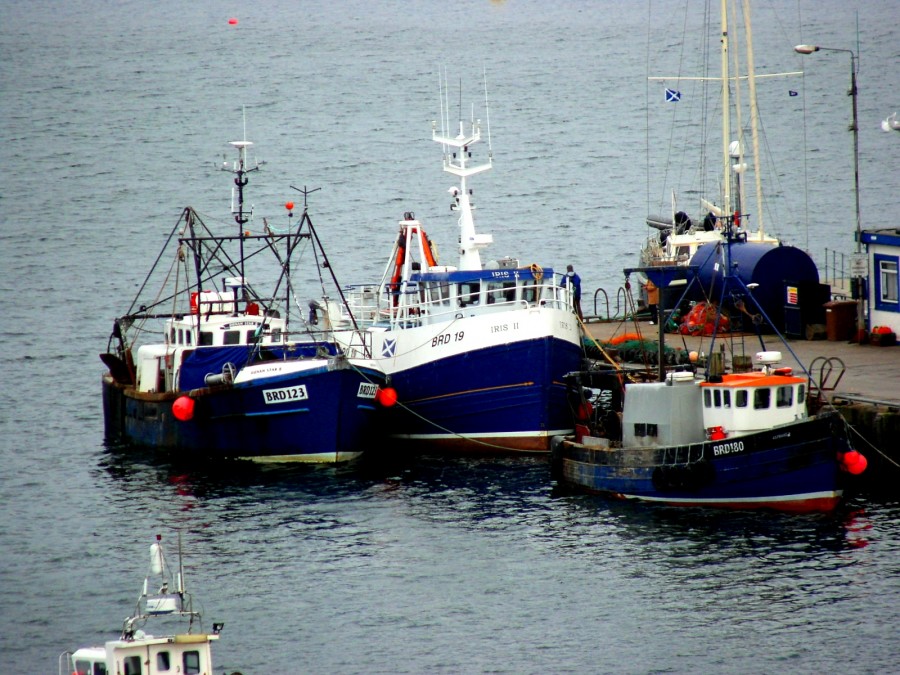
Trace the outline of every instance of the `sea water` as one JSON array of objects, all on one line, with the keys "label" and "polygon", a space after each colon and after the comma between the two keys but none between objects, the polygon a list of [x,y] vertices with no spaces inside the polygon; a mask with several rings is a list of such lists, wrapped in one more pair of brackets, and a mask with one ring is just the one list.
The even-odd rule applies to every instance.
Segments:
[{"label": "sea water", "polygon": [[[0,198],[0,373],[0,672],[55,672],[59,652],[117,636],[148,566],[147,553],[157,531],[173,546],[182,532],[188,587],[203,605],[205,626],[225,622],[215,672],[792,672],[892,672],[898,664],[900,509],[896,496],[854,495],[833,515],[792,516],[660,509],[555,493],[546,459],[420,457],[329,468],[180,465],[148,453],[103,446],[99,363],[115,316],[124,312],[182,208],[191,205],[222,233],[231,232],[227,141],[249,139],[262,166],[247,188],[256,226],[288,227],[285,201],[303,202],[295,188],[322,189],[309,195],[309,209],[339,279],[346,284],[379,277],[403,211],[414,211],[437,243],[442,264],[454,263],[457,229],[430,124],[441,119],[439,72],[445,72],[452,118],[478,116],[489,131],[495,169],[472,180],[478,228],[495,236],[491,253],[559,269],[571,262],[584,280],[587,312],[598,287],[614,296],[648,232],[643,218],[670,208],[666,185],[689,185],[697,154],[673,149],[701,126],[691,113],[677,117],[647,75],[692,75],[686,62],[705,43],[681,3],[477,1],[457,2],[68,2],[0,3],[0,109],[4,133]],[[807,71],[759,88],[770,164],[765,164],[768,230],[823,262],[825,248],[852,253],[855,227],[848,54],[795,55],[791,47],[801,41],[858,50],[862,226],[888,225],[900,206],[898,134],[881,132],[879,121],[896,110],[900,33],[894,2],[869,2],[858,9],[830,1],[758,4],[753,13],[757,72]],[[689,107],[694,89],[673,79]],[[316,297],[316,273],[300,279]],[[718,139],[706,139],[714,158]]]}]

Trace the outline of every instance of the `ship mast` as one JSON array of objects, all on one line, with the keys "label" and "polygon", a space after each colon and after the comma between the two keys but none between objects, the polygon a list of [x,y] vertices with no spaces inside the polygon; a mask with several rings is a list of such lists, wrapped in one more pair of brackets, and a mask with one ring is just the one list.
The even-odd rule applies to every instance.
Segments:
[{"label": "ship mast", "polygon": [[449,121],[445,121],[449,106],[445,101],[446,85],[442,85],[445,93],[441,97],[442,116],[441,133],[437,131],[436,121],[432,123],[432,132],[433,140],[442,144],[443,150],[443,170],[459,178],[459,187],[449,188],[454,200],[450,210],[459,211],[459,270],[482,270],[480,250],[491,244],[493,240],[491,234],[477,234],[472,211],[476,208],[471,201],[471,190],[468,186],[467,179],[492,168],[492,153],[489,152],[488,161],[483,164],[468,166],[472,154],[470,148],[481,140],[481,120],[471,119],[467,133],[465,123],[460,114],[458,135],[450,137]]}]

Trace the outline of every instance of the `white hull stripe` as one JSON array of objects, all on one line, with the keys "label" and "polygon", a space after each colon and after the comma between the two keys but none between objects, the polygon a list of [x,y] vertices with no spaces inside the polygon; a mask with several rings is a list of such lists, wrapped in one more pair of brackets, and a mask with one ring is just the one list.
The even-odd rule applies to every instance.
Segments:
[{"label": "white hull stripe", "polygon": [[544,438],[550,436],[557,436],[571,433],[571,430],[531,431],[505,432],[507,431],[499,431],[492,432],[470,433],[447,433],[425,434],[391,434],[391,437],[398,439],[421,440],[425,441],[434,440],[464,438],[470,438],[474,439],[503,437],[508,438]]},{"label": "white hull stripe", "polygon": [[800,501],[825,498],[839,498],[842,494],[842,490],[764,497],[747,497],[737,498],[715,497],[693,498],[670,498],[618,493],[622,497],[635,500],[672,503],[687,503],[691,504],[698,503],[734,504],[745,503],[774,503]]}]

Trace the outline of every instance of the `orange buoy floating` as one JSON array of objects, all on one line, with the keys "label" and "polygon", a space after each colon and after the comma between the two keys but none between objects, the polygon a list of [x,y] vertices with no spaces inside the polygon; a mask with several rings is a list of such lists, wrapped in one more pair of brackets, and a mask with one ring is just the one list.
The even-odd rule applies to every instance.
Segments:
[{"label": "orange buoy floating", "polygon": [[865,471],[867,467],[867,460],[864,455],[855,450],[851,450],[844,454],[841,460],[844,469],[852,475],[858,475]]},{"label": "orange buoy floating", "polygon": [[238,23],[238,19],[233,17],[228,20],[229,25],[237,25]]},{"label": "orange buoy floating", "polygon": [[390,407],[396,404],[397,400],[397,393],[395,389],[391,387],[387,387],[383,388],[379,388],[376,395],[376,398],[381,405],[385,407]]},{"label": "orange buoy floating", "polygon": [[287,201],[284,206],[288,211],[292,211],[294,207],[294,203],[291,201]]},{"label": "orange buoy floating", "polygon": [[180,421],[185,422],[191,420],[193,417],[195,403],[193,399],[187,396],[180,396],[174,401],[172,408],[173,415]]}]

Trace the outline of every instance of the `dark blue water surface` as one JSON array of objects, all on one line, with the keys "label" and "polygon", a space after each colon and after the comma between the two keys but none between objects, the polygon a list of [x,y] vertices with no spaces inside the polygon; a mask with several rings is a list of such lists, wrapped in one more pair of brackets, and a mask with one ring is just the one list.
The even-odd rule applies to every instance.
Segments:
[{"label": "dark blue water surface", "polygon": [[[149,454],[103,446],[99,380],[111,319],[124,311],[184,205],[229,232],[229,176],[218,169],[230,141],[248,137],[266,164],[249,185],[256,221],[287,225],[283,202],[299,197],[289,186],[322,187],[311,199],[311,212],[340,279],[346,283],[379,275],[399,218],[409,209],[427,224],[445,263],[453,264],[456,228],[429,123],[438,117],[438,68],[447,67],[454,101],[483,108],[482,73],[487,73],[495,170],[473,180],[480,227],[495,234],[492,253],[557,267],[573,262],[588,288],[616,289],[646,234],[644,216],[668,208],[668,187],[690,190],[698,150],[675,151],[700,125],[693,85],[685,84],[677,118],[646,75],[691,75],[704,42],[697,28],[705,7],[675,3],[495,1],[437,2],[65,2],[0,0],[0,160],[0,383],[0,672],[55,672],[59,652],[116,636],[139,591],[152,538],[159,531],[171,544],[183,532],[189,587],[203,603],[205,621],[225,621],[215,669],[248,673],[341,672],[892,672],[900,661],[900,504],[893,496],[853,495],[834,516],[794,516],[669,510],[556,494],[543,459],[410,459],[337,468],[268,468],[227,465],[180,466]],[[837,0],[759,3],[754,9],[757,72],[807,71],[803,76],[759,85],[766,151],[767,228],[822,262],[825,248],[852,252],[854,223],[848,54],[795,55],[792,46],[803,41],[856,50],[859,20],[861,206],[864,227],[882,227],[900,212],[900,134],[881,132],[880,121],[899,108],[900,18],[894,2],[866,2],[858,10]],[[273,269],[249,270],[263,288]],[[709,130],[710,157],[716,158],[718,137]]]}]

